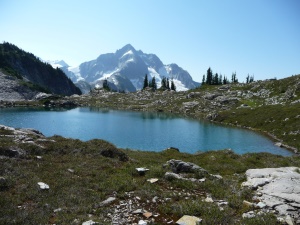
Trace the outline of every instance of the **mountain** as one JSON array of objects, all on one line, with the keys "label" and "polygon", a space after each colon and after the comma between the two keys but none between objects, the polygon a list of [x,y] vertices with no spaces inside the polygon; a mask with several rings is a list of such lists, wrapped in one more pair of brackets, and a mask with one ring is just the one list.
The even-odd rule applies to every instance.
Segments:
[{"label": "mountain", "polygon": [[[158,87],[160,87],[162,78],[165,77],[171,79],[173,78],[175,84],[178,91],[188,90],[199,86],[200,84],[194,81],[188,72],[183,69],[176,64],[164,65],[162,61],[154,54],[147,54],[139,50],[138,52],[132,45],[128,44],[114,53],[101,54],[97,59],[82,63],[77,67],[69,67],[56,61],[55,63],[50,63],[54,66],[61,68],[72,81],[81,88],[83,83],[86,82],[84,86],[89,84],[91,88],[97,85],[102,87],[103,80],[107,79],[111,88],[117,91],[133,92],[142,89],[145,76],[147,73],[149,80],[155,77]],[[87,89],[80,89],[86,93]]]},{"label": "mountain", "polygon": [[[5,42],[2,44],[0,44],[0,66],[1,70],[7,74],[12,75],[17,78],[19,83],[30,87],[34,90],[37,90],[45,92],[50,92],[53,94],[65,95],[82,94],[79,88],[75,86],[71,79],[67,77],[63,71],[59,68],[54,69],[50,64],[43,62],[38,58],[31,53],[26,52],[20,49],[16,46],[9,43]],[[58,62],[63,64],[63,61]]]}]

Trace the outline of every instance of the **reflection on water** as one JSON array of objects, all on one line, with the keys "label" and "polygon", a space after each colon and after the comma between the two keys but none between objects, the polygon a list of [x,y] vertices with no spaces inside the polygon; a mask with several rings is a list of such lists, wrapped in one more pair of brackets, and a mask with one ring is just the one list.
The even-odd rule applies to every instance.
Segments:
[{"label": "reflection on water", "polygon": [[93,107],[85,107],[68,110],[58,109],[30,108],[18,108],[0,109],[0,124],[2,124],[14,127],[34,128],[40,131],[47,136],[57,135],[84,140],[84,141],[96,138],[107,140],[119,147],[124,148],[155,151],[160,151],[171,146],[179,148],[183,152],[193,153],[199,151],[217,150],[230,148],[237,153],[242,154],[249,152],[268,152],[283,155],[292,155],[292,153],[284,149],[275,146],[272,141],[263,136],[248,130],[236,128],[221,126],[207,122],[193,120],[179,117],[171,114],[167,114],[156,112],[143,112],[121,111],[112,110]]}]

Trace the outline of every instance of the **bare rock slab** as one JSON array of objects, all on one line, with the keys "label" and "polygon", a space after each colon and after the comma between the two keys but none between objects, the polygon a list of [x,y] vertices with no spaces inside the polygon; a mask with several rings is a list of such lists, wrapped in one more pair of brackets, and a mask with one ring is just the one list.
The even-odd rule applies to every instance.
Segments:
[{"label": "bare rock slab", "polygon": [[255,189],[259,188],[261,205],[262,205],[277,211],[280,216],[290,216],[291,220],[296,221],[300,220],[300,208],[297,206],[300,206],[300,168],[296,167],[283,167],[279,168],[250,169],[246,171],[247,181],[241,185]]}]

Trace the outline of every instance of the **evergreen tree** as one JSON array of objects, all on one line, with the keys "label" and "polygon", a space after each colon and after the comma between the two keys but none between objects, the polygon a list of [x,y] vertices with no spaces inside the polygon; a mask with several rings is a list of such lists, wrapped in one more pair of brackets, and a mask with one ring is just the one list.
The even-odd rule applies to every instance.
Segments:
[{"label": "evergreen tree", "polygon": [[250,82],[250,78],[249,73],[246,78],[246,83],[248,84]]},{"label": "evergreen tree", "polygon": [[161,83],[161,88],[163,89],[167,89],[167,79],[164,77],[163,76]]},{"label": "evergreen tree", "polygon": [[205,75],[204,73],[202,80],[202,84],[203,86],[206,82],[205,81]]},{"label": "evergreen tree", "polygon": [[249,83],[254,82],[254,75],[252,75],[249,80]]},{"label": "evergreen tree", "polygon": [[236,76],[236,72],[235,72],[233,73],[232,74],[232,83],[238,83],[238,80]]},{"label": "evergreen tree", "polygon": [[213,82],[214,85],[218,85],[219,83],[218,84],[219,78],[218,74],[217,72],[214,76],[212,84]]},{"label": "evergreen tree", "polygon": [[206,84],[207,84],[211,85],[212,83],[213,78],[213,74],[211,68],[209,67],[207,71],[206,80]]},{"label": "evergreen tree", "polygon": [[166,87],[169,91],[170,89],[170,87],[169,78],[167,78],[166,83]]},{"label": "evergreen tree", "polygon": [[153,77],[151,82],[151,86],[153,90],[156,90],[157,89],[157,85],[156,82],[155,77]]},{"label": "evergreen tree", "polygon": [[176,91],[176,87],[172,78],[171,83],[171,90],[172,90]]},{"label": "evergreen tree", "polygon": [[222,83],[222,75],[220,73],[218,84],[221,85]]},{"label": "evergreen tree", "polygon": [[147,88],[149,86],[148,79],[148,77],[146,73],[144,80],[144,82],[143,89]]},{"label": "evergreen tree", "polygon": [[103,89],[107,91],[110,91],[110,88],[107,80],[106,78],[103,82]]},{"label": "evergreen tree", "polygon": [[228,84],[229,82],[229,81],[225,75],[224,74],[223,83],[224,84]]}]

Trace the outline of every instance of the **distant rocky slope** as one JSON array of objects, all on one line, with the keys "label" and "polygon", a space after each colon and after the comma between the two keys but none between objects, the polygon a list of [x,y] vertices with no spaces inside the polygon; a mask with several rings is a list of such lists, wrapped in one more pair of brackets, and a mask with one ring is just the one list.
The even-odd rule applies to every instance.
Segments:
[{"label": "distant rocky slope", "polygon": [[[11,93],[9,92],[19,93],[19,95],[24,97],[24,99],[30,99],[35,92],[39,91],[46,92],[54,94],[64,95],[81,94],[80,89],[76,87],[70,79],[65,75],[63,71],[59,69],[55,69],[49,64],[43,62],[38,58],[32,54],[24,51],[20,49],[16,46],[12,44],[4,42],[6,43],[0,44],[0,68],[3,73],[6,74],[6,82],[0,83],[1,93],[3,93],[2,98],[6,98],[4,93]],[[10,87],[7,83],[9,79],[14,80],[14,84],[10,90],[9,87]],[[29,94],[29,90],[33,90],[31,94]],[[3,78],[3,74],[0,76]],[[12,95],[10,98],[14,97]]]},{"label": "distant rocky slope", "polygon": [[0,71],[0,100],[5,101],[21,101],[31,99],[35,98],[34,97],[38,92],[31,89],[28,86],[20,84],[19,80],[16,77],[7,75]]},{"label": "distant rocky slope", "polygon": [[49,61],[54,68],[61,68],[84,93],[89,92],[91,88],[98,86],[102,87],[104,78],[108,80],[111,89],[118,91],[133,92],[143,88],[143,82],[146,74],[148,75],[148,79],[155,77],[158,87],[160,87],[162,78],[165,77],[173,80],[178,91],[182,91],[198,87],[200,84],[194,81],[189,73],[176,64],[164,65],[160,59],[154,54],[146,54],[140,50],[138,51],[132,46],[129,44],[113,53],[101,54],[97,59],[82,63],[77,67],[70,67],[63,61]]}]

